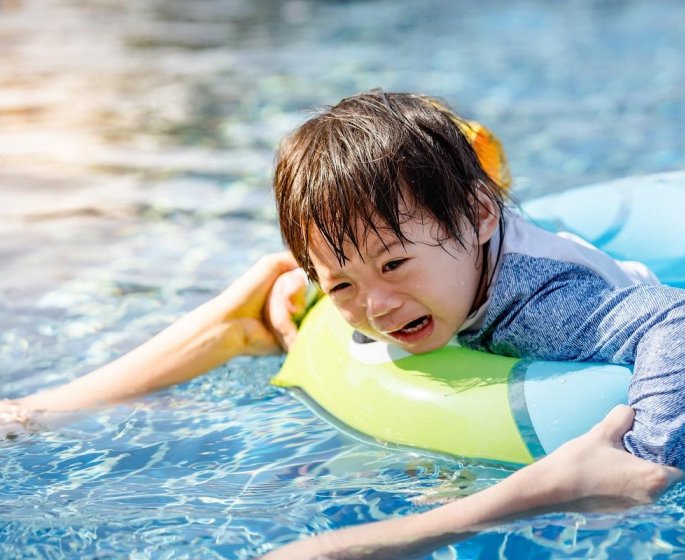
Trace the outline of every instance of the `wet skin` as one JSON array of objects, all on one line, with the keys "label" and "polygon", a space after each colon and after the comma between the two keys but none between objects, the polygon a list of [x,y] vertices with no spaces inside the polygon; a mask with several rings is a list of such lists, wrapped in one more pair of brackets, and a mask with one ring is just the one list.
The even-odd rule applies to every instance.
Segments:
[{"label": "wet skin", "polygon": [[427,352],[445,345],[459,329],[484,296],[481,273],[483,246],[492,236],[498,224],[498,215],[489,200],[482,200],[478,232],[467,226],[464,227],[464,247],[452,238],[440,243],[440,227],[432,218],[417,212],[402,224],[401,230],[406,239],[404,244],[385,228],[378,227],[378,235],[371,233],[358,251],[349,241],[343,248],[348,259],[342,266],[317,230],[312,232],[310,254],[321,288],[331,299],[349,324],[368,337],[393,344],[413,353]]}]

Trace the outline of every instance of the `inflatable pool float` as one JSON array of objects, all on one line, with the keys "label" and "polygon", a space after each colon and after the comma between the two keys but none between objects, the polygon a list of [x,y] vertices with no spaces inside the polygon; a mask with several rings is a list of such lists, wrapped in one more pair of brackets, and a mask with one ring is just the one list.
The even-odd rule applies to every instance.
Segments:
[{"label": "inflatable pool float", "polygon": [[[469,350],[456,343],[423,355],[412,355],[385,343],[356,343],[351,330],[328,299],[323,298],[306,316],[295,344],[273,383],[281,386],[301,388],[312,408],[346,430],[385,443],[470,458],[520,464],[529,463],[587,430],[617,404],[626,402],[631,371],[628,367],[593,363],[528,361]],[[685,203],[685,173],[671,173],[594,185],[536,199],[522,205],[523,212],[536,224],[548,229],[568,231],[580,236],[619,259],[642,261],[655,271],[662,282],[685,288],[685,223],[680,216]]]}]

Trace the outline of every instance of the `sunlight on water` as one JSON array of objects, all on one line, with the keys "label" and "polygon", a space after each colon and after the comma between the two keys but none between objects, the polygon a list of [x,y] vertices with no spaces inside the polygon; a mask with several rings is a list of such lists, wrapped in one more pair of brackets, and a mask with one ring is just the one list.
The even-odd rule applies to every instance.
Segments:
[{"label": "sunlight on water", "polygon": [[[262,253],[281,249],[269,187],[273,151],[279,139],[316,107],[369,87],[424,92],[444,97],[460,111],[491,126],[505,142],[520,198],[601,180],[685,168],[683,34],[685,5],[677,0],[553,3],[540,0],[465,2],[263,0],[122,0],[0,0],[0,294],[0,369],[3,397],[13,397],[76,377],[136,346],[186,311],[220,291]],[[292,396],[267,384],[281,358],[239,359],[207,376],[141,400],[80,416],[41,418],[47,429],[0,443],[0,558],[251,558],[278,545],[325,530],[412,512],[486,487],[509,474],[505,468],[422,456],[354,441],[323,422]],[[653,505],[610,514],[550,514],[506,524],[436,552],[431,558],[677,558],[685,553],[682,484]]]}]

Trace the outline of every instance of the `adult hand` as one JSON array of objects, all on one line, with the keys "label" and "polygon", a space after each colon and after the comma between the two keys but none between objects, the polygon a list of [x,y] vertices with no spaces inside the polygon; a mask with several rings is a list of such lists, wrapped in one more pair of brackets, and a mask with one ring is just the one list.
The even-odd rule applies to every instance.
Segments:
[{"label": "adult hand", "polygon": [[8,400],[2,400],[0,403],[0,440],[9,439],[14,439],[20,435],[29,431],[29,426],[31,421],[30,412],[26,410],[14,401]]},{"label": "adult hand", "polygon": [[280,340],[269,326],[267,304],[272,289],[279,278],[296,268],[297,264],[291,254],[286,252],[264,256],[211,303],[213,308],[225,310],[224,320],[235,321],[241,328],[231,334],[231,340],[227,341],[228,347],[241,348],[241,354],[260,355],[280,352]]},{"label": "adult hand", "polygon": [[619,405],[587,433],[563,445],[557,450],[531,467],[537,469],[541,473],[547,473],[553,477],[556,502],[563,502],[587,499],[615,498],[634,503],[648,503],[671,484],[683,479],[683,471],[674,467],[658,465],[636,457],[625,451],[622,442],[623,435],[632,427],[635,412],[628,405]]},{"label": "adult hand", "polygon": [[304,313],[306,305],[306,299],[307,279],[305,274],[301,269],[297,268],[281,275],[274,284],[265,307],[265,317],[273,333],[283,350],[288,351],[297,336],[297,326],[294,318]]}]

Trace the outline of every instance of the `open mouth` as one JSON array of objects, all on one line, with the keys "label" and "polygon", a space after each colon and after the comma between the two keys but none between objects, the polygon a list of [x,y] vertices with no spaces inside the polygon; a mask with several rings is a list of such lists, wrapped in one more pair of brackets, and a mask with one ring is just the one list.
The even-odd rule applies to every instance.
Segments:
[{"label": "open mouth", "polygon": [[410,342],[418,340],[429,335],[432,330],[433,324],[433,319],[431,315],[425,315],[408,323],[402,328],[388,333],[394,338],[406,342]]}]

